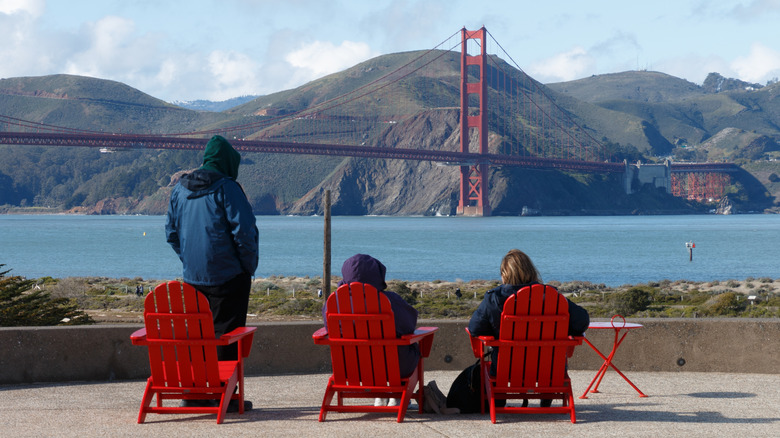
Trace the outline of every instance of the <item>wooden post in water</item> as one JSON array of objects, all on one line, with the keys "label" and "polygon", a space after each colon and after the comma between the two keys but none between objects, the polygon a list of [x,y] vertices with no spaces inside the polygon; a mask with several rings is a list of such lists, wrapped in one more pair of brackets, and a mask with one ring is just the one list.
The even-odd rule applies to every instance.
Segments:
[{"label": "wooden post in water", "polygon": [[331,280],[330,276],[331,270],[331,218],[330,211],[331,207],[330,194],[330,190],[326,190],[324,200],[324,237],[323,260],[322,294],[324,300],[326,300],[330,293],[330,288]]}]

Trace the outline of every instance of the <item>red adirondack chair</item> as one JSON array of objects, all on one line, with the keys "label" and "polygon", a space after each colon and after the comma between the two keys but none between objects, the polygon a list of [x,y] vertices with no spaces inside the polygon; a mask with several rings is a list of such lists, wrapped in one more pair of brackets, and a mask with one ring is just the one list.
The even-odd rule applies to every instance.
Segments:
[{"label": "red adirondack chair", "polygon": [[[319,420],[324,422],[327,412],[397,412],[397,422],[403,421],[410,399],[415,398],[421,414],[424,394],[423,359],[429,356],[436,327],[420,327],[412,334],[396,337],[394,318],[389,299],[370,285],[356,282],[340,286],[336,292],[328,297],[326,313],[327,326],[313,333],[314,344],[330,346],[333,373],[329,378],[320,413]],[[419,342],[421,357],[415,370],[408,378],[400,375],[397,347],[403,345],[411,345]],[[400,398],[398,406],[373,406],[373,398]],[[370,399],[372,404],[344,404],[344,399]],[[333,395],[337,395],[337,403],[332,405]]]},{"label": "red adirondack chair", "polygon": [[[233,330],[217,339],[214,332],[212,315],[206,297],[189,284],[172,281],[158,285],[145,299],[144,306],[145,327],[131,334],[131,343],[148,347],[151,375],[147,381],[137,421],[143,423],[147,413],[208,413],[217,414],[217,424],[222,423],[231,399],[238,399],[239,413],[244,411],[244,359],[250,354],[255,327],[244,327]],[[217,347],[238,342],[239,358],[233,361],[217,361]],[[185,399],[219,401],[219,406],[187,407],[178,406],[179,401]],[[163,406],[163,401],[171,399],[177,402],[176,406]],[[157,398],[156,406],[150,406],[155,394]]]},{"label": "red adirondack chair", "polygon": [[[576,420],[574,402],[570,380],[566,368],[567,357],[571,356],[574,346],[582,344],[582,339],[568,336],[568,302],[551,286],[538,284],[522,288],[505,302],[501,319],[499,339],[489,336],[470,337],[475,356],[481,358],[481,371],[483,386],[481,405],[484,412],[485,396],[489,402],[491,422],[496,423],[496,413],[569,413],[573,424]],[[524,407],[516,406],[496,407],[496,399],[562,399],[562,407]],[[496,375],[490,376],[491,364],[484,353],[487,347],[498,348]]]}]

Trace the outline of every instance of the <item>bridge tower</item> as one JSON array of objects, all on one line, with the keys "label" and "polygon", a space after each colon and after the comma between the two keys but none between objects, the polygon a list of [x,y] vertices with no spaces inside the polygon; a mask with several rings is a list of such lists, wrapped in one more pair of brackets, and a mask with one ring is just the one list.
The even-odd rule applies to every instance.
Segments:
[{"label": "bridge tower", "polygon": [[[486,28],[483,27],[475,31],[469,31],[463,28],[461,32],[462,45],[461,62],[461,89],[460,138],[461,152],[470,152],[470,137],[471,129],[478,131],[479,154],[488,154],[487,67]],[[489,186],[488,164],[484,162],[460,166],[460,198],[456,215],[477,216],[491,216],[491,211],[488,198]],[[480,54],[472,56],[468,54],[467,44],[469,40],[479,40]],[[477,95],[479,104],[478,113],[471,115],[469,109],[469,95]],[[472,65],[479,66],[479,73],[477,82],[469,82],[468,67]]]}]

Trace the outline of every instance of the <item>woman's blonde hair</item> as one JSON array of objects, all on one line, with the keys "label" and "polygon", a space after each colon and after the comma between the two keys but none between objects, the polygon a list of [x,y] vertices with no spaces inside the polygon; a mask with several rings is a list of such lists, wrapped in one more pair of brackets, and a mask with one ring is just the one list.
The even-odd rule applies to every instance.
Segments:
[{"label": "woman's blonde hair", "polygon": [[528,255],[517,249],[512,249],[506,254],[502,260],[500,268],[502,281],[503,284],[517,285],[533,283],[541,283],[541,276]]}]

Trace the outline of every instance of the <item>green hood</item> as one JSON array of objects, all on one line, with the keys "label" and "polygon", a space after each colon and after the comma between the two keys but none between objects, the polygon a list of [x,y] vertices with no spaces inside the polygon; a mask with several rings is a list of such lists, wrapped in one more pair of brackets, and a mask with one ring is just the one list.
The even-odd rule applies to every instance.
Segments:
[{"label": "green hood", "polygon": [[204,152],[204,156],[202,168],[219,172],[232,178],[236,179],[238,175],[238,169],[241,159],[240,155],[224,137],[215,134],[207,144]]}]

